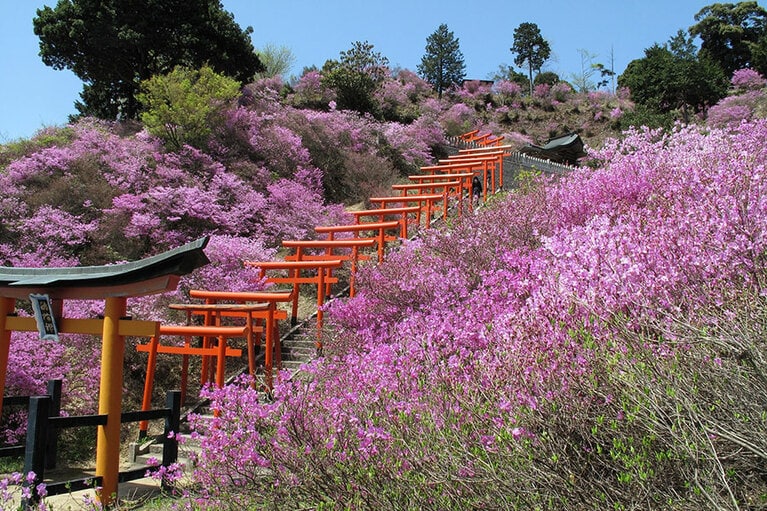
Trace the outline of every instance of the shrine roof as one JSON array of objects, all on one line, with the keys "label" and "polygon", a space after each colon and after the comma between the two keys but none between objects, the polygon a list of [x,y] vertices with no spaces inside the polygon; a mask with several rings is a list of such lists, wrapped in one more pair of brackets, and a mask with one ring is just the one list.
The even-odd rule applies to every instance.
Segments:
[{"label": "shrine roof", "polygon": [[75,298],[92,299],[121,296],[138,296],[173,290],[176,286],[179,278],[210,262],[203,251],[208,242],[208,237],[204,237],[171,250],[136,261],[100,266],[38,268],[0,267],[0,297],[25,297],[30,293],[47,293],[53,298]]},{"label": "shrine roof", "polygon": [[520,152],[527,155],[562,163],[575,164],[578,159],[588,155],[584,150],[583,141],[577,133],[571,133],[550,139],[542,146],[530,144],[521,148]]}]

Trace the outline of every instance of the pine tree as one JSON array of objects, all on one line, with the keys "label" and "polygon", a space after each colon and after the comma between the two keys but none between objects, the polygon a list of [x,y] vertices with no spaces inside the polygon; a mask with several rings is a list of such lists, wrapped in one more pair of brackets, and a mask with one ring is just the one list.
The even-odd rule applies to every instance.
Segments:
[{"label": "pine tree", "polygon": [[455,84],[461,83],[465,76],[465,67],[464,58],[459,46],[459,41],[449,29],[446,24],[441,24],[436,31],[427,38],[426,52],[417,68],[418,72],[422,78],[431,84],[437,91],[440,99],[444,90]]},{"label": "pine tree", "polygon": [[515,41],[509,51],[517,55],[514,61],[516,65],[521,67],[525,63],[527,63],[531,96],[533,91],[533,70],[539,71],[545,61],[549,59],[551,51],[549,44],[542,36],[539,27],[534,23],[525,22],[519,25],[514,31],[513,40]]}]

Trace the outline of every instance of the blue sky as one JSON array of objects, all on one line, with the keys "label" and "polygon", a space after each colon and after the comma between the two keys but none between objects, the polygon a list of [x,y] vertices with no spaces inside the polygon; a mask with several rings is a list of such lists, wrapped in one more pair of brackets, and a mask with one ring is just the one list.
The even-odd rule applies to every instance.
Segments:
[{"label": "blue sky", "polygon": [[[694,15],[703,7],[716,1],[686,0],[498,0],[494,2],[476,2],[449,0],[281,0],[223,0],[224,9],[233,13],[237,24],[254,27],[253,44],[258,49],[269,43],[288,47],[297,59],[292,74],[298,74],[306,66],[321,66],[327,59],[336,58],[356,41],[368,41],[395,66],[415,70],[423,55],[427,37],[444,22],[458,39],[466,64],[467,78],[485,79],[493,75],[501,64],[512,65],[514,58],[509,49],[513,43],[513,30],[522,22],[535,22],[552,47],[552,58],[543,69],[557,72],[564,80],[581,70],[581,49],[596,56],[594,60],[609,66],[612,52],[615,71],[620,75],[630,61],[643,56],[643,50],[656,42],[664,43],[681,28],[686,29],[694,23]],[[45,5],[55,6],[56,0],[0,0],[0,143],[29,137],[42,127],[66,124],[68,115],[75,113],[74,105],[83,84],[68,70],[57,71],[44,65],[39,56],[39,41],[32,31],[32,21],[37,9]]]}]

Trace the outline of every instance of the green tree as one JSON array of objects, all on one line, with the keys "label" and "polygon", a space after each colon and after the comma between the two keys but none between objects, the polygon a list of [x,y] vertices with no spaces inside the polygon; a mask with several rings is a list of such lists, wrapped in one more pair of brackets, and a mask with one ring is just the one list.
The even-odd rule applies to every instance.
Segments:
[{"label": "green tree", "polygon": [[156,75],[143,82],[138,98],[144,108],[141,118],[149,132],[165,140],[171,149],[177,149],[186,144],[200,148],[204,147],[214,126],[219,122],[220,114],[230,101],[238,96],[241,84],[233,79],[216,73],[207,65],[198,70],[177,67],[168,75]]},{"label": "green tree", "polygon": [[257,52],[259,59],[262,64],[264,69],[256,75],[262,78],[269,78],[280,75],[284,79],[296,61],[295,57],[291,50],[285,46],[277,46],[270,43]]},{"label": "green tree", "polygon": [[571,73],[570,80],[575,89],[580,92],[587,92],[595,89],[596,87],[592,77],[598,71],[593,62],[597,55],[589,52],[585,49],[578,49],[578,51],[580,58],[581,69],[579,73]]},{"label": "green tree", "polygon": [[514,31],[513,38],[513,45],[509,50],[516,55],[514,62],[516,65],[522,67],[526,62],[528,70],[528,77],[530,85],[530,93],[532,96],[533,80],[533,71],[535,70],[539,72],[543,64],[549,59],[551,52],[549,44],[542,36],[539,27],[534,23],[525,22],[520,24]]},{"label": "green tree", "polygon": [[388,60],[379,53],[373,51],[374,46],[366,41],[362,42],[356,41],[349,50],[341,52],[339,61],[329,60],[324,64],[322,71],[322,79],[323,85],[335,91],[337,96],[337,108],[342,109],[353,110],[363,113],[370,113],[377,117],[380,113],[373,93],[381,86],[388,74]]},{"label": "green tree", "polygon": [[720,67],[704,54],[696,54],[693,50],[692,41],[682,30],[668,42],[663,46],[656,44],[645,50],[645,57],[630,62],[623,74],[618,79],[619,86],[630,88],[633,101],[648,108],[651,112],[666,113],[678,110],[686,123],[689,119],[690,110],[703,111],[707,106],[715,103],[725,95],[728,85],[728,80]]},{"label": "green tree", "polygon": [[[570,80],[575,89],[581,92],[586,92],[604,87],[608,85],[611,77],[616,74],[602,63],[593,62],[597,55],[591,53],[584,49],[578,49],[581,63],[581,69],[580,73],[571,73]],[[599,80],[595,80],[595,75],[599,76]]]},{"label": "green tree", "polygon": [[75,104],[81,115],[92,115],[109,119],[139,117],[139,104],[136,97],[141,82],[154,75],[168,73],[178,65],[196,69],[208,64],[216,71],[243,82],[249,81],[262,67],[250,40],[251,29],[243,30],[236,24],[232,15],[223,9],[220,0],[59,0],[55,8],[46,6],[38,10],[33,22],[34,31],[40,40],[40,54],[44,63],[56,69],[69,69],[84,82],[81,101]]},{"label": "green tree", "polygon": [[547,72],[542,72],[537,75],[534,80],[534,85],[546,84],[552,86],[560,82],[561,80],[559,76],[555,73],[551,71],[545,71]]},{"label": "green tree", "polygon": [[441,99],[444,90],[445,91],[453,85],[461,84],[465,76],[465,65],[464,58],[459,46],[459,41],[449,29],[446,24],[441,24],[436,31],[427,38],[426,51],[417,68],[418,72],[422,78],[433,86]]},{"label": "green tree", "polygon": [[696,24],[689,28],[690,35],[701,37],[701,52],[705,54],[720,66],[729,78],[735,70],[748,67],[755,67],[764,74],[767,70],[761,56],[766,51],[767,35],[767,10],[759,6],[756,1],[744,1],[736,4],[728,3],[717,3],[704,7],[695,16]]}]

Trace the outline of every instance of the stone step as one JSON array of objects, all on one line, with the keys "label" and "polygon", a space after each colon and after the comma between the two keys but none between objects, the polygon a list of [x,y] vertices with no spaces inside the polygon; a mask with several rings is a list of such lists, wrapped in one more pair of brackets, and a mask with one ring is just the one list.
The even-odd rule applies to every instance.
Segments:
[{"label": "stone step", "polygon": [[[130,461],[133,466],[130,468],[150,467],[149,463],[152,459],[157,460],[162,459],[164,445],[161,440],[156,437],[146,442],[135,442],[130,444]],[[178,459],[180,463],[190,459],[190,453],[200,453],[200,441],[186,433],[179,432],[177,435],[180,440],[179,444]]]},{"label": "stone step", "polygon": [[304,361],[308,361],[315,358],[317,350],[316,346],[312,344],[308,346],[298,346],[289,348],[282,351],[282,360],[294,360],[298,359]]}]

